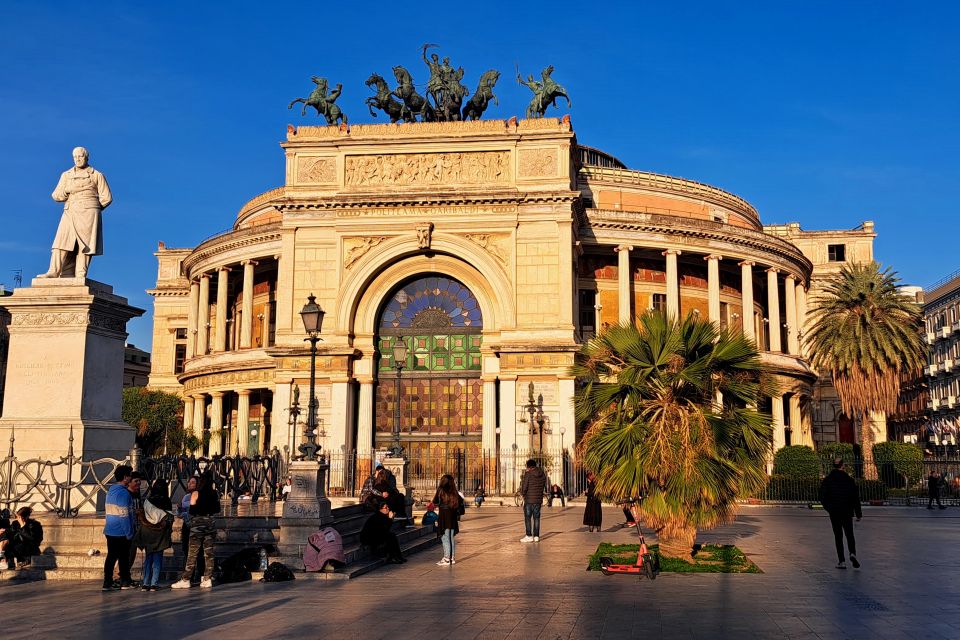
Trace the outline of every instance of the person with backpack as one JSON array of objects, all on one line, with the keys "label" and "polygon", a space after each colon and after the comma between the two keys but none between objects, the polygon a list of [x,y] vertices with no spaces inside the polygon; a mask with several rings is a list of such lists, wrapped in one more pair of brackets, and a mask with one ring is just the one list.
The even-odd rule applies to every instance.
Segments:
[{"label": "person with backpack", "polygon": [[199,556],[203,552],[205,566],[204,574],[200,584],[200,588],[211,588],[214,566],[214,556],[213,547],[216,535],[216,530],[214,516],[220,512],[220,498],[213,486],[213,471],[208,469],[201,474],[197,484],[197,490],[191,494],[189,511],[190,517],[190,541],[186,565],[180,580],[171,586],[175,589],[188,589],[191,585],[190,580]]},{"label": "person with backpack", "polygon": [[843,536],[846,535],[851,563],[855,569],[860,567],[860,563],[856,556],[856,545],[853,527],[853,516],[859,522],[862,516],[859,491],[855,482],[844,470],[844,461],[840,458],[836,458],[833,463],[833,469],[823,480],[820,489],[820,500],[824,509],[828,512],[833,530],[838,561],[836,569],[846,569],[843,545]]},{"label": "person with backpack", "polygon": [[133,542],[139,548],[144,550],[143,577],[141,590],[146,592],[159,590],[159,579],[162,566],[164,551],[172,547],[173,511],[166,480],[156,479],[150,488],[147,499],[143,501],[143,508],[137,513],[140,525],[134,536]]},{"label": "person with backpack", "polygon": [[[103,531],[106,540],[107,552],[104,564],[103,592],[117,589],[133,589],[130,567],[130,548],[135,529],[136,512],[133,508],[133,490],[139,489],[131,489],[133,469],[128,465],[119,465],[114,472],[115,483],[108,490],[105,503],[105,525]],[[119,563],[120,583],[118,587],[114,586],[113,577],[114,569]]]},{"label": "person with backpack", "polygon": [[455,541],[454,537],[459,531],[458,523],[460,517],[465,511],[464,501],[457,488],[454,478],[450,474],[446,474],[441,477],[438,487],[432,502],[439,507],[439,513],[436,528],[441,541],[444,555],[441,560],[437,562],[437,566],[447,566],[455,564]]},{"label": "person with backpack", "polygon": [[547,476],[534,459],[529,459],[526,464],[526,469],[521,481],[520,493],[523,498],[525,529],[526,535],[519,541],[523,543],[540,542],[540,515],[547,484]]}]

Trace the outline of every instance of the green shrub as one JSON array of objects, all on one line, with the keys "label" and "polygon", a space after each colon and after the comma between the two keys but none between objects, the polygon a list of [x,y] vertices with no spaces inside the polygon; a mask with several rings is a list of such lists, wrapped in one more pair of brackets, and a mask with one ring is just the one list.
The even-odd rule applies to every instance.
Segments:
[{"label": "green shrub", "polygon": [[832,443],[819,446],[817,453],[821,462],[821,470],[824,475],[828,473],[832,468],[833,459],[841,458],[850,470],[855,469],[857,465],[857,457],[854,445],[847,443]]},{"label": "green shrub", "polygon": [[821,472],[820,461],[815,451],[810,447],[803,445],[795,445],[779,449],[775,454],[773,474],[796,479],[819,479]]},{"label": "green shrub", "polygon": [[875,465],[880,479],[889,487],[903,487],[905,483],[909,485],[918,484],[923,474],[923,450],[918,446],[913,444],[893,441],[876,443],[872,450]]},{"label": "green shrub", "polygon": [[861,502],[873,500],[887,500],[887,486],[880,480],[857,479],[856,482],[859,489]]},{"label": "green shrub", "polygon": [[753,496],[763,500],[784,501],[817,502],[819,493],[820,480],[816,478],[795,478],[779,475],[775,475],[768,478],[766,486],[759,492]]}]

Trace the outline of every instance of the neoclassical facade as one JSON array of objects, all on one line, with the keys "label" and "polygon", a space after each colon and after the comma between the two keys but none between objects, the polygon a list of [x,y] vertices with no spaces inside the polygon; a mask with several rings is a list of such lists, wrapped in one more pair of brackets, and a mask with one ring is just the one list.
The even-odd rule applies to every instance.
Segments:
[{"label": "neoclassical facade", "polygon": [[[325,312],[317,368],[321,444],[325,450],[368,452],[391,444],[398,400],[400,437],[408,450],[510,450],[537,447],[529,418],[530,387],[545,423],[544,448],[571,448],[579,434],[571,406],[575,382],[568,372],[578,346],[606,324],[629,321],[650,308],[675,316],[693,313],[744,333],[757,342],[780,383],[780,392],[766,404],[775,421],[775,446],[814,442],[810,401],[816,377],[800,352],[813,264],[792,239],[764,230],[756,210],[740,197],[698,182],[628,169],[613,156],[578,144],[569,119],[549,119],[289,128],[285,143],[286,184],[256,197],[239,210],[232,230],[186,250],[159,246],[150,386],[182,394],[186,426],[208,436],[208,451],[249,453],[297,446],[301,430],[289,416],[295,387],[307,398],[309,358],[299,311],[312,293]],[[408,356],[398,375],[392,347],[400,339],[408,345]]]}]

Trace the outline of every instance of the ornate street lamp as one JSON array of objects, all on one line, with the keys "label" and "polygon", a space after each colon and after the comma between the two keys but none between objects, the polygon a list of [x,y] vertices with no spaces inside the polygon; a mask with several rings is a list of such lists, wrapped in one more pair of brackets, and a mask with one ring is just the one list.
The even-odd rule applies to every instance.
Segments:
[{"label": "ornate street lamp", "polygon": [[535,391],[534,383],[531,381],[528,386],[528,403],[527,410],[530,414],[530,421],[531,425],[530,430],[530,434],[539,434],[539,452],[542,453],[543,449],[543,438],[545,418],[541,407],[536,403],[534,395]]},{"label": "ornate street lamp", "polygon": [[406,362],[408,352],[408,348],[402,335],[397,337],[393,345],[393,358],[396,371],[395,388],[395,404],[393,433],[394,437],[394,443],[390,450],[391,457],[402,457],[404,450],[401,444],[400,437],[400,429],[401,411],[400,407],[401,399],[401,374]]},{"label": "ornate street lamp", "polygon": [[315,391],[315,364],[317,349],[317,342],[322,340],[319,336],[325,312],[315,303],[315,296],[311,293],[308,297],[308,302],[304,306],[300,313],[307,336],[304,340],[310,342],[310,385],[308,411],[308,418],[305,428],[305,441],[298,448],[302,455],[304,460],[313,461],[317,459],[316,454],[319,448],[316,441],[316,427],[317,401]]}]

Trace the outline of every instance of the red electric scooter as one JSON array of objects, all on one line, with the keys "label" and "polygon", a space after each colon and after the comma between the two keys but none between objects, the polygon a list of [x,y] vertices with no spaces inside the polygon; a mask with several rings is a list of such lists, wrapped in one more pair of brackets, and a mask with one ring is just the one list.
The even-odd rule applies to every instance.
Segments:
[{"label": "red electric scooter", "polygon": [[615,564],[612,558],[605,556],[600,558],[601,571],[604,575],[623,574],[636,574],[641,579],[645,577],[651,580],[655,579],[660,570],[659,557],[648,550],[640,525],[640,520],[637,507],[642,498],[634,498],[617,505],[630,509],[640,541],[636,564]]}]

